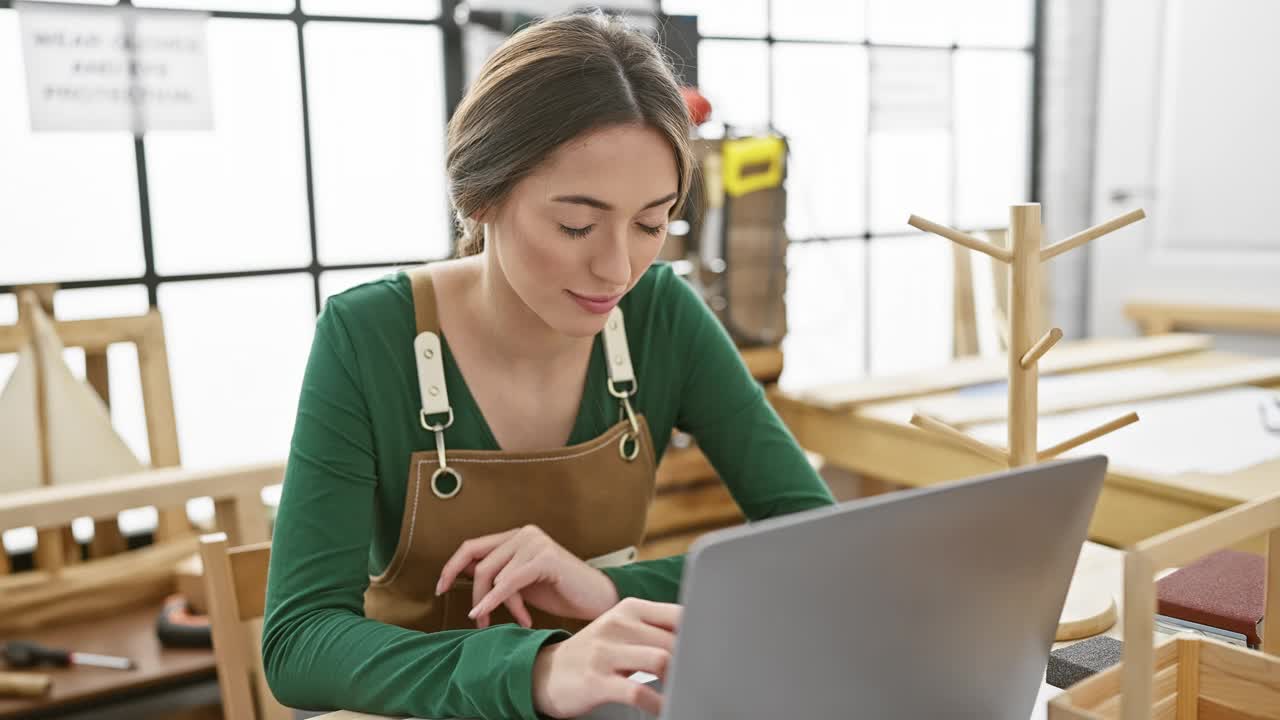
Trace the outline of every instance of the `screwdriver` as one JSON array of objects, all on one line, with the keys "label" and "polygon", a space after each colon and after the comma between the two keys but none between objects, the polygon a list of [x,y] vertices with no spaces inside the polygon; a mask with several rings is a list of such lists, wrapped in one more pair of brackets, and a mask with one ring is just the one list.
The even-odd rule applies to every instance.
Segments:
[{"label": "screwdriver", "polygon": [[17,668],[27,668],[42,665],[50,665],[58,667],[67,667],[73,665],[91,666],[123,670],[132,670],[136,664],[129,658],[90,653],[74,652],[63,649],[46,647],[32,642],[10,641],[4,645],[3,656],[8,665]]}]

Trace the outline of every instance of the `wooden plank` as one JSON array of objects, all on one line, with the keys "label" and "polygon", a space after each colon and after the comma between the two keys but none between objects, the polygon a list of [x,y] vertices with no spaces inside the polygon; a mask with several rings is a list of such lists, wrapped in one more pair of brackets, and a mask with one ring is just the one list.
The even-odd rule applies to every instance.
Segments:
[{"label": "wooden plank", "polygon": [[1277,720],[1277,716],[1265,716],[1253,713],[1232,705],[1202,697],[1198,699],[1197,716],[1198,720]]},{"label": "wooden plank", "polygon": [[1197,720],[1198,708],[1198,700],[1201,694],[1200,681],[1200,654],[1201,642],[1181,641],[1179,645],[1179,653],[1177,687],[1177,715],[1180,720]]},{"label": "wooden plank", "polygon": [[[55,332],[67,347],[82,347],[87,352],[103,351],[113,343],[126,342],[135,342],[144,335],[151,321],[147,315],[54,322]],[[0,325],[0,353],[15,353],[26,341],[26,334],[21,325]]]},{"label": "wooden plank", "polygon": [[[1249,712],[1265,718],[1280,718],[1280,690],[1268,682],[1276,679],[1255,674],[1247,662],[1237,661],[1236,666],[1229,670],[1216,663],[1205,662],[1202,666],[1200,681],[1201,697],[1223,705],[1247,708]],[[1204,650],[1208,650],[1207,642]],[[1225,661],[1225,657],[1218,660]]]},{"label": "wooden plank", "polygon": [[[907,374],[875,377],[852,382],[828,385],[791,393],[797,399],[828,410],[846,410],[858,405],[903,399],[958,389],[977,384],[999,381],[1005,378],[1007,370],[1005,358],[974,357],[957,361],[942,367]],[[1206,350],[1212,346],[1211,336],[1192,334],[1173,334],[1149,338],[1087,340],[1061,346],[1040,361],[1041,374],[1075,372]]]},{"label": "wooden plank", "polygon": [[[28,629],[55,621],[69,621],[112,611],[162,597],[174,589],[174,567],[180,560],[196,551],[196,542],[193,538],[150,546],[81,565],[62,569],[60,573],[39,570],[0,578],[0,632]],[[121,577],[129,577],[129,583],[121,583]]]},{"label": "wooden plank", "polygon": [[783,370],[784,362],[784,356],[780,346],[757,347],[741,348],[739,350],[750,373],[759,382],[767,384],[776,382]]},{"label": "wooden plank", "polygon": [[656,487],[659,494],[675,489],[695,484],[703,483],[718,477],[714,469],[703,453],[695,445],[685,448],[668,448],[656,471]]},{"label": "wooden plank", "polygon": [[1245,503],[1162,534],[1139,543],[1135,549],[1147,555],[1153,564],[1153,571],[1184,565],[1207,554],[1280,527],[1280,494]]},{"label": "wooden plank", "polygon": [[[1245,385],[1263,385],[1280,382],[1280,358],[1248,362],[1229,367],[1201,370],[1169,371],[1160,377],[1119,387],[1113,385],[1085,387],[1070,395],[1058,394],[1047,398],[1039,407],[1040,416],[1101,407],[1118,406],[1137,401],[1176,397]],[[1008,417],[1007,397],[999,394],[981,397],[950,396],[922,400],[916,409],[955,426],[998,421]]]},{"label": "wooden plank", "polygon": [[649,538],[658,538],[664,535],[688,529],[722,525],[743,521],[743,517],[740,510],[724,485],[717,481],[710,484],[681,492],[661,495],[655,499],[649,513],[645,536]]},{"label": "wooden plank", "polygon": [[640,547],[638,553],[638,560],[646,560],[663,558],[686,553],[695,541],[703,535],[714,530],[739,524],[738,520],[719,526],[712,526],[681,533],[667,535],[655,540],[644,542]]},{"label": "wooden plank", "polygon": [[1202,331],[1236,331],[1250,333],[1280,333],[1280,308],[1275,307],[1169,303],[1154,301],[1137,301],[1125,304],[1124,312],[1127,317],[1139,323],[1148,334],[1179,329],[1192,329]]},{"label": "wooden plank", "polygon": [[[1124,667],[1117,665],[1085,679],[1066,690],[1064,694],[1068,697],[1073,707],[1091,710],[1119,694],[1124,676]],[[1155,646],[1155,667],[1157,672],[1173,665],[1178,660],[1178,648],[1176,639],[1169,639]]]},{"label": "wooden plank", "polygon": [[246,621],[262,617],[265,611],[265,597],[270,556],[270,542],[262,542],[247,546],[231,548],[228,552],[228,560],[237,603],[235,610],[240,621]]},{"label": "wooden plank", "polygon": [[225,714],[229,718],[255,718],[256,713],[249,676],[253,664],[249,657],[244,627],[235,608],[235,585],[228,554],[226,535],[216,534],[202,537],[199,545],[204,571],[215,655],[218,671],[220,693]]},{"label": "wooden plank", "polygon": [[[1156,673],[1153,679],[1153,695],[1155,702],[1159,703],[1171,698],[1176,699],[1178,690],[1179,664],[1175,663],[1163,668]],[[1117,695],[1107,699],[1093,708],[1094,712],[1106,717],[1119,717],[1121,698]]]},{"label": "wooden plank", "polygon": [[216,498],[230,497],[254,491],[283,481],[284,462],[272,462],[229,468],[196,470],[170,468],[105,479],[92,485],[84,485],[42,488],[0,495],[0,528],[33,526],[38,528],[67,523],[78,517],[112,517],[123,510],[151,505],[172,507],[184,504],[190,498],[208,496]]},{"label": "wooden plank", "polygon": [[[1218,676],[1230,676],[1270,690],[1280,699],[1280,659],[1257,651],[1248,650],[1217,641],[1205,639],[1200,642],[1201,674],[1201,694],[1208,697],[1213,697],[1221,701],[1234,702],[1228,694],[1211,691],[1211,685],[1206,679],[1208,671],[1212,671]],[[1280,705],[1276,705],[1277,711],[1280,714]]]}]

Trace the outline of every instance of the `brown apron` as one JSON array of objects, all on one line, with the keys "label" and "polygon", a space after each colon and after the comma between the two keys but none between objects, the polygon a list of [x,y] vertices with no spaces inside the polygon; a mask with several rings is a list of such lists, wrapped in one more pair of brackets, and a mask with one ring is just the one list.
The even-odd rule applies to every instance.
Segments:
[{"label": "brown apron", "polygon": [[[445,450],[444,431],[454,420],[445,385],[435,297],[427,268],[410,271],[418,336],[414,343],[422,402],[420,426],[434,434],[436,449],[411,454],[400,536],[392,558],[381,575],[372,576],[365,597],[365,616],[395,625],[426,632],[476,628],[467,615],[473,605],[471,578],[461,574],[449,591],[437,598],[434,589],[444,565],[465,540],[530,525],[538,526],[565,549],[597,568],[632,563],[644,534],[648,509],[655,490],[655,463],[650,433],[643,417],[635,415],[630,402],[638,386],[631,365],[621,310],[614,308],[603,331],[611,394],[619,400],[621,420],[599,437],[568,447],[532,452]],[[553,616],[529,606],[535,628],[581,629],[587,622]],[[491,625],[515,622],[504,605],[491,614]]]}]

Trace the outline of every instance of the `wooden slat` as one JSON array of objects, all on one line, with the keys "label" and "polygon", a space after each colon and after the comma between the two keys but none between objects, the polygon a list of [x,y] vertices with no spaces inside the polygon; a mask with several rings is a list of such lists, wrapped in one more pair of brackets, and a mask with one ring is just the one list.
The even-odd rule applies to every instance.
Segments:
[{"label": "wooden slat", "polygon": [[270,542],[265,542],[231,549],[227,554],[237,602],[236,609],[239,620],[245,621],[260,617],[264,614],[265,596],[270,555]]},{"label": "wooden slat", "polygon": [[741,512],[723,484],[718,482],[687,490],[683,492],[661,495],[656,498],[650,510],[646,531],[646,538],[659,538],[667,534],[683,531],[687,529],[729,524],[743,520]]},{"label": "wooden slat", "polygon": [[[66,347],[83,347],[86,352],[103,351],[112,343],[135,342],[144,335],[150,322],[149,315],[123,317],[54,322],[56,333]],[[15,353],[26,341],[26,334],[20,325],[0,325],[0,353]]]},{"label": "wooden slat", "polygon": [[1265,718],[1280,718],[1280,690],[1265,684],[1266,678],[1256,677],[1249,674],[1239,675],[1205,663],[1202,667],[1200,681],[1201,697],[1223,705],[1247,708],[1249,712]]},{"label": "wooden slat", "polygon": [[[1172,664],[1157,672],[1153,679],[1153,695],[1156,705],[1170,698],[1176,699],[1178,688],[1179,664]],[[1118,694],[1093,707],[1093,711],[1105,717],[1113,718],[1119,717],[1121,699]]]},{"label": "wooden slat", "polygon": [[[1122,666],[1117,665],[1085,679],[1065,691],[1073,707],[1091,710],[1119,694],[1124,675]],[[1174,638],[1165,641],[1155,647],[1155,666],[1158,672],[1176,663],[1179,654],[1178,640]]]},{"label": "wooden slat", "polygon": [[672,489],[705,482],[717,478],[717,474],[703,453],[695,446],[684,448],[669,448],[657,468],[656,481],[657,492],[661,494]]},{"label": "wooden slat", "polygon": [[1144,301],[1126,303],[1124,310],[1126,316],[1140,324],[1146,333],[1152,334],[1180,329],[1192,329],[1200,331],[1234,331],[1258,333],[1280,333],[1280,307],[1213,305],[1204,304],[1198,305]]},{"label": "wooden slat", "polygon": [[[39,627],[54,621],[67,621],[114,611],[169,594],[174,587],[173,568],[180,560],[196,551],[196,541],[192,538],[147,547],[77,566],[64,568],[57,574],[41,570],[0,577],[0,632]],[[120,577],[130,577],[129,583],[121,583]]]},{"label": "wooden slat", "polygon": [[[1230,697],[1210,690],[1210,684],[1207,678],[1211,671],[1217,676],[1229,676],[1245,680],[1269,691],[1280,701],[1280,659],[1255,651],[1249,651],[1223,643],[1206,639],[1200,642],[1201,674],[1201,694],[1210,697],[1216,697],[1221,700],[1231,701]],[[1280,704],[1276,704],[1276,709],[1280,714]]]},{"label": "wooden slat", "polygon": [[1154,566],[1154,571],[1184,565],[1206,554],[1280,527],[1280,495],[1274,495],[1239,505],[1141,542],[1134,549],[1147,554]]},{"label": "wooden slat", "polygon": [[1201,642],[1181,642],[1178,666],[1177,689],[1177,714],[1178,720],[1197,720],[1198,706],[1198,699],[1200,695],[1200,652]]},{"label": "wooden slat", "polygon": [[[651,542],[645,542],[639,547],[638,560],[644,560],[657,559],[686,553],[693,543],[701,536],[718,528],[714,527],[707,527],[672,535],[667,535]],[[720,527],[728,527],[739,523],[735,521]]]},{"label": "wooden slat", "polygon": [[1197,720],[1276,720],[1277,716],[1266,716],[1247,711],[1238,707],[1206,698],[1200,697],[1197,703]]},{"label": "wooden slat", "polygon": [[256,714],[249,674],[252,665],[242,622],[234,607],[235,589],[225,534],[202,536],[199,546],[205,574],[210,618],[222,705],[227,718],[255,718]]},{"label": "wooden slat", "polygon": [[780,346],[766,346],[762,347],[741,348],[740,353],[751,375],[760,382],[766,384],[777,381],[783,371],[784,361],[784,356]]},{"label": "wooden slat", "polygon": [[79,517],[113,517],[123,510],[150,505],[168,507],[182,506],[190,498],[207,496],[219,498],[260,491],[262,487],[283,482],[284,462],[272,462],[228,468],[197,470],[170,468],[105,479],[95,484],[51,487],[0,495],[0,529],[33,526],[39,528],[69,523]]},{"label": "wooden slat", "polygon": [[[944,367],[895,376],[872,377],[853,382],[823,386],[793,394],[797,399],[826,409],[843,410],[862,404],[902,399],[947,391],[1003,379],[1008,371],[1004,358],[975,357],[952,363]],[[1174,334],[1149,338],[1113,339],[1085,341],[1058,348],[1040,361],[1041,374],[1065,373],[1131,363],[1138,361],[1207,350],[1213,344],[1210,335]]]}]

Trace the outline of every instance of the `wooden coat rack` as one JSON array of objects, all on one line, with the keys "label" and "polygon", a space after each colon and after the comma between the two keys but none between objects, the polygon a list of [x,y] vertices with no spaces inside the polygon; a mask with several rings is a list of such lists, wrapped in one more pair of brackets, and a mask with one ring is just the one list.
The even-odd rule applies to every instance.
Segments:
[{"label": "wooden coat rack", "polygon": [[910,419],[913,425],[942,435],[973,452],[1006,466],[1019,467],[1050,459],[1138,420],[1137,414],[1132,412],[1044,450],[1037,450],[1038,405],[1038,362],[1064,335],[1055,327],[1045,331],[1037,299],[1040,291],[1043,262],[1144,218],[1144,210],[1137,209],[1085,230],[1047,247],[1041,247],[1042,229],[1039,203],[1013,205],[1010,209],[1010,248],[1003,248],[973,236],[913,215],[907,222],[916,228],[939,235],[967,248],[981,252],[1009,266],[1008,437],[1008,449],[991,446],[933,417],[917,413]]}]

